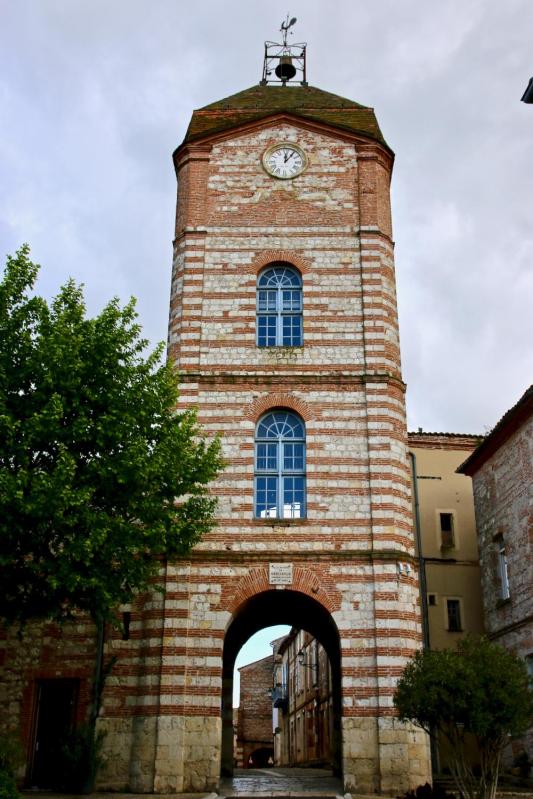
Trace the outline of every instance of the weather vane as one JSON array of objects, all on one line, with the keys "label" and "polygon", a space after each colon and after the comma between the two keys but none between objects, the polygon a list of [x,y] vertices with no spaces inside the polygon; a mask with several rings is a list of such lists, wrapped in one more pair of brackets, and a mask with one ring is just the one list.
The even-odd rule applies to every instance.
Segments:
[{"label": "weather vane", "polygon": [[[283,36],[283,44],[286,48],[287,44],[287,37],[289,29],[296,23],[297,19],[298,18],[294,17],[289,20],[289,14],[287,13],[286,21],[281,23],[280,31],[282,32]],[[291,36],[293,33],[291,30]]]},{"label": "weather vane", "polygon": [[[282,44],[266,40],[262,78],[259,84],[264,85],[271,83],[279,83],[284,86],[289,82],[299,73],[301,86],[307,86],[306,71],[306,50],[307,44],[304,42],[289,44],[288,39],[289,30],[293,27],[298,19],[287,14],[286,20],[281,23],[280,31],[283,39]],[[292,36],[293,31],[289,31]]]}]

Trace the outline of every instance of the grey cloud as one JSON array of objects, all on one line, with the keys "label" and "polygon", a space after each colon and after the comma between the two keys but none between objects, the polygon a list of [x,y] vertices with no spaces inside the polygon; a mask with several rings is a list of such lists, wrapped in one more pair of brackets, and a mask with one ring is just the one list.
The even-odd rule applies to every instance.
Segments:
[{"label": "grey cloud", "polygon": [[[528,0],[509,0],[504,4],[475,0],[445,0],[439,4],[408,0],[377,0],[372,5],[343,0],[294,0],[289,11],[298,18],[294,38],[308,41],[310,83],[375,107],[384,134],[397,155],[392,186],[403,362],[411,427],[473,432],[492,426],[532,380],[531,315],[533,234],[531,222],[533,110],[518,101],[533,71],[531,55],[532,3]],[[194,5],[184,0],[45,0],[4,4],[0,45],[0,243],[4,254],[27,240],[35,258],[43,264],[40,289],[51,296],[70,275],[85,283],[89,309],[95,311],[112,296],[136,296],[145,333],[154,343],[166,337],[175,192],[171,153],[183,136],[192,110],[259,81],[264,38],[274,39],[287,10],[285,2],[213,0]]]}]

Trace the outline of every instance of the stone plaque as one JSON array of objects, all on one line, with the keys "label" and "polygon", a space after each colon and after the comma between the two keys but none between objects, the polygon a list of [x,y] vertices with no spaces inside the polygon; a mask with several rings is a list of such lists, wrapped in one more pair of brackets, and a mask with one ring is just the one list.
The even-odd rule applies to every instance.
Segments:
[{"label": "stone plaque", "polygon": [[281,585],[292,584],[293,578],[293,563],[269,563],[269,583],[273,585]]}]

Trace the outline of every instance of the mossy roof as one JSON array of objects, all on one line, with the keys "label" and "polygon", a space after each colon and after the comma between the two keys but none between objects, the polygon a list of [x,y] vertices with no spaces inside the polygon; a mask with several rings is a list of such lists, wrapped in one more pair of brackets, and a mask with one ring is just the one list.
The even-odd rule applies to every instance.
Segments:
[{"label": "mossy roof", "polygon": [[361,135],[379,142],[390,150],[384,139],[376,119],[373,109],[339,96],[314,87],[297,85],[292,86],[257,85],[247,89],[194,111],[183,144],[201,139],[210,135],[223,132],[246,123],[257,121],[272,115],[285,112],[301,118],[323,123],[338,129]]}]

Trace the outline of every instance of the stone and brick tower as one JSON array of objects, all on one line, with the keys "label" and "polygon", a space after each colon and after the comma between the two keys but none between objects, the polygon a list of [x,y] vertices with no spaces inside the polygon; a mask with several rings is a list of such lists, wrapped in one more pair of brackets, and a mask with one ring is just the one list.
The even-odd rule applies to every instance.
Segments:
[{"label": "stone and brick tower", "polygon": [[371,109],[320,89],[289,83],[255,86],[194,112],[185,139],[174,153],[178,190],[169,333],[169,357],[180,373],[182,407],[195,406],[205,431],[221,436],[227,467],[213,489],[219,500],[218,524],[184,563],[168,565],[162,676],[157,726],[162,741],[155,754],[155,789],[164,791],[213,788],[232,767],[231,679],[236,652],[253,632],[270,624],[285,623],[310,631],[325,646],[331,663],[335,694],[334,765],[349,792],[397,791],[426,781],[430,769],[426,737],[396,722],[392,705],[394,685],[406,661],[420,645],[417,573],[414,558],[403,382],[401,376],[389,190],[393,158]]},{"label": "stone and brick tower", "polygon": [[[184,561],[164,563],[160,579],[167,591],[140,596],[123,611],[129,622],[127,636],[109,629],[104,660],[117,659],[105,687],[98,726],[107,733],[104,744],[105,764],[98,776],[99,788],[165,793],[214,790],[233,767],[232,673],[237,652],[252,633],[279,622],[307,632],[322,644],[330,662],[333,717],[330,746],[334,768],[350,793],[399,792],[426,781],[430,771],[425,735],[396,722],[391,701],[395,684],[407,659],[420,645],[418,586],[411,513],[403,382],[401,378],[389,192],[393,155],[382,136],[372,109],[302,83],[291,83],[290,68],[280,86],[262,83],[194,112],[186,137],[174,154],[178,185],[168,352],[180,375],[182,407],[195,406],[205,431],[220,435],[227,465],[213,489],[219,500],[217,525]],[[33,628],[24,647],[12,632],[0,635],[4,679],[0,700],[10,727],[20,729],[28,751],[27,782],[47,786],[41,739],[53,743],[60,719],[65,730],[85,716],[93,671],[94,633],[88,620],[60,629],[48,623]]]}]

